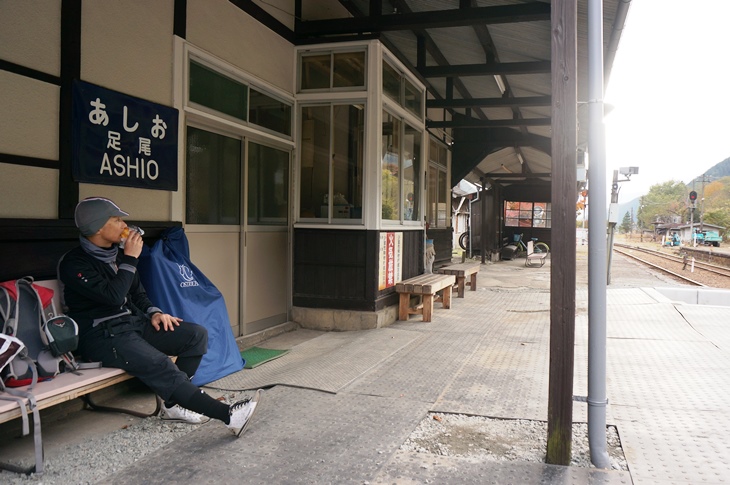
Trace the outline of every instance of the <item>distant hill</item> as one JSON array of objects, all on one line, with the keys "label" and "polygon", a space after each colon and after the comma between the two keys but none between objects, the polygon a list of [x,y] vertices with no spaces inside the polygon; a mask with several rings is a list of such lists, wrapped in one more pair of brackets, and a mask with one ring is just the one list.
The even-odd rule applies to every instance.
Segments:
[{"label": "distant hill", "polygon": [[618,208],[618,223],[620,224],[624,216],[627,212],[631,215],[633,215],[633,220],[636,221],[637,219],[637,214],[639,206],[640,198],[641,197],[637,197],[627,202],[619,203]]},{"label": "distant hill", "polygon": [[[695,180],[700,179],[704,175],[711,180],[716,180],[723,177],[730,176],[730,157],[715,165],[709,169],[703,174],[698,176]],[[691,186],[692,180],[686,185]]]}]

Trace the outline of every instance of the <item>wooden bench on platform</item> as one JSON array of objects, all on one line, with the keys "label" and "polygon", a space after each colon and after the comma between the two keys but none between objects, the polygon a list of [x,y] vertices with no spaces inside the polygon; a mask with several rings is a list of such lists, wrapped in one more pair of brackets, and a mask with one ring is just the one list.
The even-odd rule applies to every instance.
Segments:
[{"label": "wooden bench on platform", "polygon": [[[30,275],[34,276],[36,284],[54,289],[55,307],[60,310],[60,287],[56,279],[56,269],[59,258],[69,250],[79,245],[78,230],[75,226],[73,218],[60,220],[22,219],[0,219],[0,281],[7,281]],[[63,373],[50,380],[37,383],[31,391],[35,404],[25,397],[20,397],[20,401],[0,399],[0,424],[22,417],[21,405],[30,423],[35,421],[34,412],[78,398],[83,400],[89,408],[96,410],[121,412],[141,417],[156,415],[160,409],[159,399],[155,398],[157,408],[151,413],[143,413],[127,409],[99,406],[90,398],[92,393],[128,380],[133,377],[119,368],[95,368]],[[0,462],[0,469],[29,474],[33,472],[41,473],[44,467],[40,427],[33,427],[35,450],[35,465],[27,468]],[[138,221],[126,221],[145,228],[145,243],[151,245],[170,227],[180,226],[180,222]],[[2,392],[2,397],[8,398],[10,393]],[[20,391],[27,390],[21,386]]]},{"label": "wooden bench on platform", "polygon": [[[100,406],[93,402],[90,394],[133,378],[131,375],[121,369],[101,367],[62,373],[50,380],[37,383],[30,392],[34,398],[34,403],[27,397],[16,397],[21,401],[6,400],[11,395],[4,393],[0,394],[4,398],[0,400],[0,424],[23,416],[20,406],[26,408],[27,418],[31,421],[35,421],[36,417],[31,417],[31,413],[39,411],[80,397],[90,409],[104,411],[120,412],[140,417],[149,417],[159,414],[161,404],[159,399],[155,399],[157,407],[150,413],[143,413],[128,409]],[[39,423],[34,423],[35,464],[28,468],[7,463],[0,463],[0,469],[25,474],[44,472],[43,448]],[[19,391],[27,391],[28,386],[15,388]],[[29,430],[24,427],[24,434]]]},{"label": "wooden bench on platform", "polygon": [[[454,275],[434,274],[424,274],[400,282],[396,284],[396,292],[400,293],[399,308],[399,320],[408,320],[410,314],[422,314],[424,322],[430,322],[432,318],[434,298],[437,293],[441,292],[441,300],[444,308],[447,309],[451,307],[451,301],[452,287],[456,281]],[[421,296],[422,302],[415,307],[410,307],[410,302],[411,296]]]},{"label": "wooden bench on platform", "polygon": [[[101,367],[103,368],[77,370],[76,373],[67,372],[60,374],[52,379],[47,381],[37,383],[31,392],[35,398],[37,407],[41,410],[77,398],[83,398],[89,407],[95,409],[106,410],[107,408],[95,405],[88,394],[125,381],[134,378],[122,369]],[[0,400],[0,424],[21,417],[21,411],[17,402]],[[152,413],[139,414],[130,410],[116,410],[122,412],[145,417],[156,414],[159,409]],[[26,390],[28,387],[22,387],[17,390]],[[30,407],[26,399],[26,406]]]},{"label": "wooden bench on platform", "polygon": [[[438,269],[438,273],[442,274],[453,275],[456,277],[457,293],[458,298],[464,298],[466,284],[470,286],[471,291],[476,291],[477,285],[477,274],[480,268],[480,262],[465,262],[442,267]],[[470,282],[466,282],[466,277],[470,277]]]}]

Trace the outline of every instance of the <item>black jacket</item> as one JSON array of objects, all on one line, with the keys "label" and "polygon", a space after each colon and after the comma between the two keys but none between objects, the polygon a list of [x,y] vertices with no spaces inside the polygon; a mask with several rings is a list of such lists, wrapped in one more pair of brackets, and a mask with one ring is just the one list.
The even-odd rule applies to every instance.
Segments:
[{"label": "black jacket", "polygon": [[116,260],[117,272],[112,265],[105,263],[86,252],[80,246],[66,253],[59,266],[59,277],[63,285],[64,302],[68,310],[67,314],[79,324],[80,337],[97,325],[116,318],[131,316],[146,317],[160,310],[151,303],[136,271],[138,259],[119,252]]}]

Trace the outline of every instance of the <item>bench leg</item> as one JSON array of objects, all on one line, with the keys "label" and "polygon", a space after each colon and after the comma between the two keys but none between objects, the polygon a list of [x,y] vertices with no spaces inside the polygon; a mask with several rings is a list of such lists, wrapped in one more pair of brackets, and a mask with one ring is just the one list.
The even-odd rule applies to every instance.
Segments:
[{"label": "bench leg", "polygon": [[409,317],[410,299],[410,293],[399,293],[399,314],[398,319],[403,321],[407,321]]},{"label": "bench leg", "polygon": [[452,288],[451,284],[442,290],[442,292],[443,308],[447,309],[451,308]]},{"label": "bench leg", "polygon": [[477,287],[477,273],[473,273],[470,278],[470,287],[471,291],[476,291]]},{"label": "bench leg", "polygon": [[465,277],[463,276],[458,276],[456,277],[457,283],[458,298],[464,298],[465,288]]},{"label": "bench leg", "polygon": [[[423,322],[431,322],[433,310],[434,296],[433,294],[423,294],[423,307],[422,312],[423,318]],[[449,289],[450,292],[450,286]]]},{"label": "bench leg", "polygon": [[98,411],[123,413],[142,418],[152,417],[158,415],[161,408],[161,400],[157,396],[155,397],[156,407],[152,413],[145,413],[129,409],[103,406],[98,404],[93,401],[90,393],[80,397],[91,410]]}]

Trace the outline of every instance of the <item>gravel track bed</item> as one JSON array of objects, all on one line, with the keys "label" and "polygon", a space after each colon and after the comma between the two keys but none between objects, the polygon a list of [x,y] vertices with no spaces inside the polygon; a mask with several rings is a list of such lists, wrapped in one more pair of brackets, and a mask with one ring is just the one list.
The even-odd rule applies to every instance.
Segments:
[{"label": "gravel track bed", "polygon": [[[634,255],[641,259],[676,273],[713,288],[717,288],[730,289],[730,277],[723,276],[696,268],[692,273],[689,263],[685,268],[684,262],[676,262],[665,259],[660,256],[649,253],[623,248],[620,249]],[[666,250],[666,254],[670,254],[674,256],[679,256],[679,249],[675,250]],[[677,281],[683,281],[678,279]]]}]

